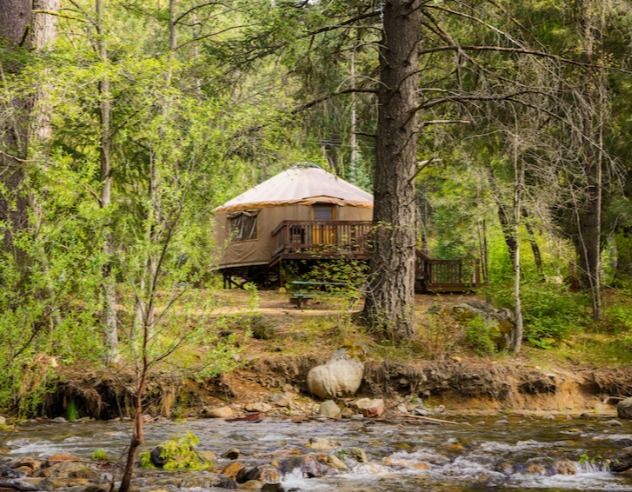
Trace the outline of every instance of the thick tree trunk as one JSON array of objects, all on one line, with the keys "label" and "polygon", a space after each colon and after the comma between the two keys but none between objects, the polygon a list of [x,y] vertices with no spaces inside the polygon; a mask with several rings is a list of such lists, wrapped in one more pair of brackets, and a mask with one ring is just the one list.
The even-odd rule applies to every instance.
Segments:
[{"label": "thick tree trunk", "polygon": [[[21,255],[14,247],[13,235],[27,228],[27,200],[25,194],[20,192],[25,178],[24,161],[27,156],[29,125],[30,102],[16,99],[10,107],[3,111],[5,116],[0,122],[0,178],[2,186],[0,186],[0,223],[5,223],[3,245],[4,251],[12,251],[17,261]],[[28,47],[30,27],[32,20],[32,0],[4,0],[0,8],[0,44],[10,50]],[[19,72],[21,68],[16,61],[7,61],[7,57],[3,56],[0,59],[0,76],[4,79],[6,74]]]},{"label": "thick tree trunk", "polygon": [[414,303],[415,243],[415,199],[416,145],[419,68],[418,47],[420,39],[421,1],[386,0],[383,5],[383,38],[380,51],[380,63],[381,71],[378,98],[379,103],[376,148],[376,164],[374,194],[374,219],[373,253],[368,293],[364,310],[364,315],[370,326],[384,336],[400,342],[409,338],[414,334],[413,307]]},{"label": "thick tree trunk", "polygon": [[[583,151],[585,188],[580,191],[581,196],[575,210],[576,216],[577,236],[573,241],[580,260],[583,285],[591,291],[593,318],[598,321],[602,315],[601,288],[601,221],[603,182],[602,172],[603,166],[603,133],[605,102],[603,71],[595,69],[585,86],[585,104],[581,116],[585,141],[595,141],[599,147],[595,149],[593,144],[585,144],[587,148]],[[604,8],[599,0],[581,0],[578,4],[578,18],[582,36],[582,61],[591,65],[595,63],[596,30],[604,28],[597,25],[599,21],[599,10]]]}]

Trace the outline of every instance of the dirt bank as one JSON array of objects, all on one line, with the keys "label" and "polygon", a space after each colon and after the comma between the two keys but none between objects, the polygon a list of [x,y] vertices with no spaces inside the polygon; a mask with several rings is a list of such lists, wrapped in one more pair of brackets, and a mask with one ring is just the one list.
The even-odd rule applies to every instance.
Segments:
[{"label": "dirt bank", "polygon": [[[571,414],[615,414],[616,397],[632,396],[632,368],[600,368],[543,369],[526,365],[450,360],[439,362],[400,363],[391,361],[366,361],[364,380],[357,395],[386,399],[387,408],[394,408],[405,398],[415,394],[430,406],[444,405],[446,413],[453,414],[512,412],[557,412]],[[272,401],[274,393],[290,393],[299,404],[293,406],[293,413],[287,408],[275,408],[273,413],[283,415],[310,414],[319,402],[307,392],[306,379],[309,369],[323,362],[325,358],[296,356],[258,359],[242,369],[213,378],[198,380],[171,377],[165,373],[152,379],[146,399],[149,414],[169,417],[197,415],[204,407],[230,404],[238,413],[247,403]],[[68,377],[60,382],[45,401],[45,413],[51,417],[64,416],[71,400],[81,415],[105,419],[129,415],[131,407],[131,378],[118,375],[115,379],[106,373],[95,372]]]},{"label": "dirt bank", "polygon": [[[476,300],[476,296],[416,296],[415,311],[419,326],[417,338],[406,347],[398,348],[380,344],[369,333],[353,324],[351,313],[359,308],[344,302],[329,301],[315,303],[302,310],[290,305],[288,293],[272,292],[251,293],[236,290],[219,292],[215,316],[222,321],[226,333],[235,334],[239,340],[241,368],[214,378],[184,379],[165,370],[153,376],[147,392],[146,403],[150,414],[168,416],[194,416],[204,407],[229,404],[239,413],[248,402],[269,402],[275,393],[291,393],[294,403],[291,409],[273,405],[274,411],[282,415],[310,414],[320,403],[309,395],[306,384],[307,374],[311,368],[324,362],[338,348],[345,347],[358,351],[365,360],[365,374],[358,395],[386,399],[387,407],[393,409],[405,398],[414,395],[430,405],[445,405],[446,412],[458,414],[512,411],[614,414],[614,405],[604,403],[608,398],[632,396],[632,366],[616,367],[594,367],[586,363],[578,363],[571,357],[526,347],[521,356],[503,355],[487,358],[468,353],[467,348],[454,342],[463,339],[463,329],[448,318],[431,317],[457,304]],[[67,414],[69,406],[77,406],[80,415],[106,419],[129,415],[134,381],[124,370],[111,368],[105,371],[70,371],[63,373],[44,401],[43,414],[53,417]],[[255,336],[258,329],[262,330],[262,336]]]}]

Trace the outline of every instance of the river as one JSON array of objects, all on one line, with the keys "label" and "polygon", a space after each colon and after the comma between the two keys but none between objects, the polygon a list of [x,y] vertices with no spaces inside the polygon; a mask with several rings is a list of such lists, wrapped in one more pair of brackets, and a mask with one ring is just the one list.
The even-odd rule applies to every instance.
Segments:
[{"label": "river", "polygon": [[[431,425],[417,421],[391,423],[368,420],[310,421],[299,423],[277,419],[264,419],[260,422],[227,422],[217,419],[154,422],[146,424],[145,449],[189,431],[200,437],[199,449],[212,451],[219,455],[231,448],[238,448],[244,456],[239,461],[246,465],[269,463],[280,449],[300,448],[302,452],[312,452],[304,447],[311,437],[329,438],[341,444],[333,452],[354,447],[362,448],[368,456],[368,463],[356,463],[350,470],[331,477],[305,478],[298,469],[286,474],[282,485],[285,491],[431,491],[454,492],[491,490],[500,491],[536,489],[543,491],[632,491],[632,476],[609,473],[601,461],[620,448],[632,445],[632,422],[613,427],[608,421],[597,419],[550,420],[526,417],[488,418],[453,418],[456,424]],[[11,456],[31,455],[42,458],[57,454],[69,454],[89,458],[96,449],[104,449],[111,457],[122,457],[129,439],[130,422],[28,423],[3,436],[3,445]],[[576,471],[572,474],[555,473],[561,460]],[[140,481],[141,491],[153,489]],[[225,490],[199,487],[186,490]],[[221,459],[218,468],[230,462]]]}]

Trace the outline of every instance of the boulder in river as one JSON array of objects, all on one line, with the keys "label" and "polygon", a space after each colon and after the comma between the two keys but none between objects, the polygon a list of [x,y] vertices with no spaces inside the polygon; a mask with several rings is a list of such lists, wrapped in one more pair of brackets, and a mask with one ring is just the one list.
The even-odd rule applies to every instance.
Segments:
[{"label": "boulder in river", "polygon": [[625,399],[618,403],[617,410],[618,418],[623,419],[632,419],[632,397]]},{"label": "boulder in river", "polygon": [[260,482],[263,484],[273,484],[280,483],[283,477],[281,470],[272,464],[266,464],[262,465],[259,465],[249,469],[241,469],[236,478],[238,483],[246,483],[255,480]]},{"label": "boulder in river", "polygon": [[311,393],[322,399],[327,399],[347,396],[351,396],[356,393],[361,384],[364,372],[364,364],[356,358],[351,357],[344,351],[338,351],[326,364],[317,366],[311,369],[308,374],[307,379],[308,388]]},{"label": "boulder in river", "polygon": [[556,474],[565,475],[576,475],[577,471],[575,464],[571,461],[567,459],[557,460],[553,465],[553,470]]},{"label": "boulder in river", "polygon": [[614,456],[610,461],[610,466],[609,464],[610,471],[618,473],[623,472],[631,468],[632,468],[632,447],[626,447]]}]

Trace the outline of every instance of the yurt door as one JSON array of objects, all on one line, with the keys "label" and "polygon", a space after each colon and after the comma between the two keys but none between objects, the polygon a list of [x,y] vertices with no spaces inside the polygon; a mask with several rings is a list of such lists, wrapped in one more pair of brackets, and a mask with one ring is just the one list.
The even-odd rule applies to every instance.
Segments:
[{"label": "yurt door", "polygon": [[335,225],[331,224],[321,223],[335,220],[335,206],[330,204],[315,204],[313,207],[313,212],[315,224],[313,231],[313,244],[335,244],[336,242]]}]

